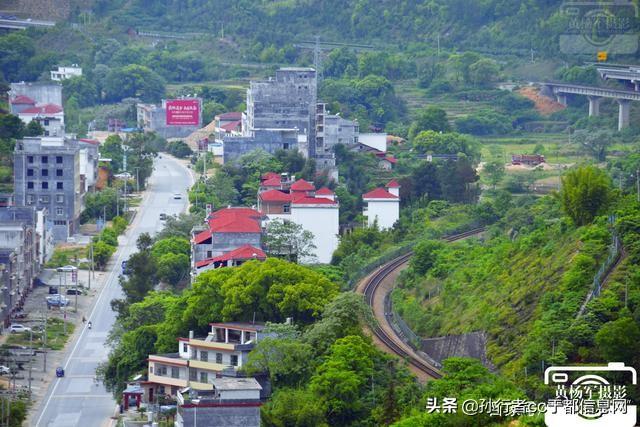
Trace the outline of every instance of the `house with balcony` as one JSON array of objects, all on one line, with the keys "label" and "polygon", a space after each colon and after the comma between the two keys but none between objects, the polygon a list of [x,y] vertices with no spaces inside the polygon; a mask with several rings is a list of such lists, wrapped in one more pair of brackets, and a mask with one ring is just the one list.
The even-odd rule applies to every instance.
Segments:
[{"label": "house with balcony", "polygon": [[367,217],[367,223],[369,227],[373,227],[375,223],[380,230],[384,230],[392,228],[399,218],[399,214],[400,196],[399,191],[401,187],[399,183],[395,180],[391,180],[384,188],[377,188],[367,193],[362,196],[365,205],[363,209],[363,215]]},{"label": "house with balcony", "polygon": [[175,396],[178,391],[187,387],[197,390],[213,390],[214,379],[222,377],[237,377],[238,370],[246,363],[249,353],[263,336],[264,325],[260,323],[226,322],[227,323],[210,323],[211,330],[206,337],[195,337],[190,331],[189,338],[178,338],[178,352],[165,354],[149,355],[148,362],[148,380],[141,384],[145,389],[145,398],[146,402],[152,402],[158,394]]},{"label": "house with balcony", "polygon": [[315,246],[315,257],[301,260],[302,263],[329,263],[334,252],[338,247],[339,221],[339,204],[333,192],[327,188],[316,189],[313,183],[284,174],[267,173],[262,178],[258,193],[258,209],[266,218],[265,222],[268,229],[268,222],[275,219],[294,222],[312,233],[314,237],[313,242]]}]

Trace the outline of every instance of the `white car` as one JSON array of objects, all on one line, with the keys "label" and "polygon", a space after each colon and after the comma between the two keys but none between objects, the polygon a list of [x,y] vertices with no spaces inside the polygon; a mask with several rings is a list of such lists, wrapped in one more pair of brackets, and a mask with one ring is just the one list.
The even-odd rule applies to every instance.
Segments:
[{"label": "white car", "polygon": [[11,373],[11,371],[9,367],[2,365],[0,365],[0,375],[10,375]]},{"label": "white car", "polygon": [[182,199],[182,195],[179,193],[174,193],[173,198],[176,199]]},{"label": "white car", "polygon": [[30,332],[31,330],[31,328],[26,327],[20,324],[12,324],[9,329],[10,331],[10,333],[17,333]]}]

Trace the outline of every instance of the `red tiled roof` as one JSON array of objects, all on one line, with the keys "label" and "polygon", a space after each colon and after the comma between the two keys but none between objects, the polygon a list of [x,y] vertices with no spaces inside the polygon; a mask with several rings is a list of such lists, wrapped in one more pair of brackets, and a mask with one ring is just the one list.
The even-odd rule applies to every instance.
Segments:
[{"label": "red tiled roof", "polygon": [[399,188],[402,186],[394,179],[393,179],[387,183],[386,186],[388,188]]},{"label": "red tiled roof", "polygon": [[197,268],[203,267],[211,264],[217,262],[222,262],[232,260],[245,260],[252,259],[265,260],[267,256],[261,249],[252,246],[247,244],[219,256],[200,261],[195,264]]},{"label": "red tiled roof", "polygon": [[291,195],[278,190],[269,190],[260,193],[259,196],[262,201],[269,202],[287,202],[293,200]]},{"label": "red tiled roof", "polygon": [[11,99],[11,104],[18,105],[35,105],[36,102],[32,99],[31,98],[24,95],[17,95],[12,101]]},{"label": "red tiled roof", "polygon": [[272,178],[264,180],[261,185],[267,187],[280,187],[282,183],[280,177],[276,177],[278,178]]},{"label": "red tiled roof", "polygon": [[299,197],[301,198],[297,198],[291,203],[300,205],[303,204],[318,204],[335,205],[338,203],[330,199],[325,198],[309,197]]},{"label": "red tiled roof", "polygon": [[61,106],[53,104],[47,104],[40,106],[36,106],[28,108],[20,112],[19,114],[54,114],[61,113],[63,110]]},{"label": "red tiled roof", "polygon": [[260,219],[261,215],[257,210],[247,208],[226,208],[212,213],[208,221],[211,233],[261,233]]},{"label": "red tiled roof", "polygon": [[199,244],[211,238],[211,234],[210,230],[206,230],[197,234],[193,239],[195,244]]},{"label": "red tiled roof", "polygon": [[316,196],[319,195],[335,195],[335,193],[331,190],[326,187],[323,187],[315,192]]},{"label": "red tiled roof", "polygon": [[299,179],[291,185],[290,189],[293,191],[313,191],[316,189],[315,188],[312,184],[307,181],[303,179]]},{"label": "red tiled roof", "polygon": [[230,132],[240,127],[241,123],[240,119],[236,121],[234,121],[221,126],[220,128],[228,132]]},{"label": "red tiled roof", "polygon": [[99,141],[92,139],[79,139],[79,141],[87,143],[94,145],[99,145],[100,143]]},{"label": "red tiled roof", "polygon": [[277,173],[273,172],[267,172],[261,176],[261,180],[263,180],[276,179],[276,178],[280,180],[281,179],[281,175]]},{"label": "red tiled roof", "polygon": [[392,164],[396,164],[398,160],[391,156],[388,156],[381,160],[385,160]]},{"label": "red tiled roof", "polygon": [[390,193],[386,190],[383,188],[377,188],[363,195],[363,199],[398,199],[398,197]]},{"label": "red tiled roof", "polygon": [[218,116],[220,120],[232,120],[236,121],[242,119],[242,112],[227,112],[219,115]]}]

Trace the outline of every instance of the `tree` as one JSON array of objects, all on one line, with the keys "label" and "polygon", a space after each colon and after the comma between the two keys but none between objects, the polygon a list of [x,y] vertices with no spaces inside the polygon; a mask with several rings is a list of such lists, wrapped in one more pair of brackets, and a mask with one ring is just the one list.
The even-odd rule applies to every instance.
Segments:
[{"label": "tree", "polygon": [[466,136],[456,133],[441,133],[430,130],[419,132],[413,141],[413,145],[416,150],[421,153],[446,154],[454,154],[463,153],[469,156],[473,156],[477,155],[477,150],[476,143]]},{"label": "tree", "polygon": [[136,97],[141,99],[146,102],[158,102],[164,96],[165,90],[165,82],[159,75],[147,67],[135,64],[131,64],[123,67],[111,70],[107,76],[104,87],[106,101],[119,101],[128,97]]},{"label": "tree", "polygon": [[291,386],[299,386],[306,383],[314,368],[312,363],[314,350],[309,344],[303,342],[299,338],[281,338],[277,336],[262,338],[250,354],[244,369],[250,374],[267,372],[274,387]]},{"label": "tree", "polygon": [[185,158],[192,155],[194,153],[189,146],[185,142],[181,141],[173,141],[168,143],[166,148],[168,153],[178,158]]},{"label": "tree", "polygon": [[0,115],[0,139],[18,139],[23,137],[25,129],[24,122],[14,115],[8,114]]},{"label": "tree", "polygon": [[80,107],[88,107],[94,105],[96,102],[98,92],[95,84],[90,81],[85,75],[81,76],[76,76],[63,80],[63,92],[66,99],[73,97],[77,100]]},{"label": "tree", "polygon": [[180,254],[189,255],[191,250],[189,240],[181,237],[170,237],[159,240],[155,243],[154,243],[152,248],[151,253],[154,258],[159,259],[164,255],[171,253],[176,254]]},{"label": "tree", "polygon": [[486,173],[490,183],[492,184],[494,189],[495,189],[498,183],[502,180],[505,175],[505,166],[504,161],[498,158],[494,158],[483,165],[483,171]]},{"label": "tree", "polygon": [[469,74],[469,82],[475,86],[480,87],[490,87],[499,77],[499,73],[500,69],[498,65],[493,59],[483,58],[469,66],[468,76]]},{"label": "tree", "polygon": [[266,248],[269,255],[283,258],[293,262],[303,261],[307,262],[315,257],[315,251],[316,247],[313,242],[314,236],[310,231],[304,230],[302,226],[294,222],[280,219],[276,219],[269,222],[263,239],[263,243]]},{"label": "tree", "polygon": [[28,62],[35,53],[35,44],[33,40],[23,32],[13,32],[0,38],[0,71],[5,81],[9,81],[29,80],[24,78]]},{"label": "tree", "polygon": [[573,140],[588,153],[593,156],[596,161],[601,162],[606,161],[606,152],[608,148],[616,139],[612,131],[605,129],[591,129],[587,130],[578,130],[573,133]]},{"label": "tree", "polygon": [[167,253],[157,258],[156,264],[158,268],[157,269],[157,275],[158,279],[173,286],[176,286],[185,280],[189,277],[190,263],[190,259],[188,255],[181,253]]},{"label": "tree", "polygon": [[446,112],[441,108],[434,106],[428,106],[428,107],[420,111],[416,119],[412,124],[409,130],[409,139],[413,140],[420,132],[429,130],[439,132],[450,132],[450,127],[448,121]]},{"label": "tree", "polygon": [[603,360],[610,362],[623,362],[629,365],[633,366],[638,362],[640,351],[640,328],[637,323],[632,317],[623,317],[616,320],[605,323],[597,333],[595,337],[596,346],[602,356]]},{"label": "tree", "polygon": [[413,249],[414,254],[410,262],[411,268],[419,275],[424,275],[432,268],[437,258],[438,251],[443,248],[443,243],[436,240],[421,240]]},{"label": "tree", "polygon": [[104,269],[111,256],[115,252],[115,248],[103,241],[97,241],[99,242],[92,243],[93,247],[93,253],[94,261],[96,265],[97,269]]},{"label": "tree", "polygon": [[575,224],[579,226],[588,224],[598,215],[604,212],[611,200],[612,196],[610,179],[605,172],[593,166],[589,165],[580,167],[569,171],[561,178],[562,186],[560,197],[564,212],[572,219]]},{"label": "tree", "polygon": [[36,136],[40,136],[45,134],[45,130],[44,128],[38,120],[31,120],[27,125],[24,132],[24,136],[34,137]]},{"label": "tree", "polygon": [[105,188],[104,190],[93,193],[87,193],[85,196],[85,209],[82,213],[81,217],[81,221],[86,222],[92,219],[103,217],[106,214],[106,220],[109,220],[115,217],[117,209],[116,202],[117,204],[117,191],[113,188]]}]

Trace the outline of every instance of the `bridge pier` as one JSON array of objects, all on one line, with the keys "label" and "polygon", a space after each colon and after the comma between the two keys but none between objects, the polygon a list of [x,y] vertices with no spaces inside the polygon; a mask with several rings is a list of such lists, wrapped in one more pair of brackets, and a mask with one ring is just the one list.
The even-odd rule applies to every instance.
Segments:
[{"label": "bridge pier", "polygon": [[556,97],[557,102],[565,106],[568,106],[567,95],[562,93],[558,93],[557,92]]},{"label": "bridge pier", "polygon": [[600,104],[602,100],[602,98],[600,97],[594,96],[590,96],[588,97],[589,101],[589,115],[590,117],[595,116],[599,116],[600,112]]},{"label": "bridge pier", "polygon": [[630,101],[625,99],[616,99],[619,105],[618,128],[618,132],[629,126],[630,118]]}]

